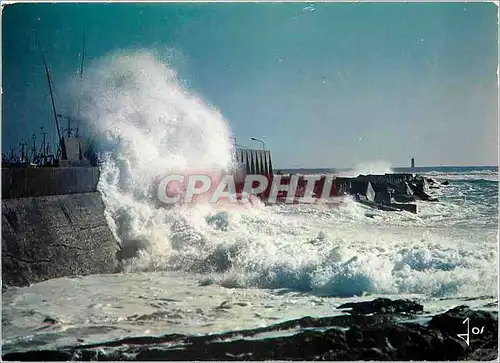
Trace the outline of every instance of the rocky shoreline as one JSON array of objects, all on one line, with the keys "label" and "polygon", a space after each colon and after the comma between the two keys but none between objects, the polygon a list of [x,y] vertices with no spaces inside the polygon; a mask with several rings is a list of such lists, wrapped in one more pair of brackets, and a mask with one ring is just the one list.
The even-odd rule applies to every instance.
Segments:
[{"label": "rocky shoreline", "polygon": [[[422,305],[409,300],[376,299],[368,302],[343,304],[337,308],[346,311],[344,315],[320,318],[305,317],[262,328],[201,336],[190,336],[179,334],[126,338],[121,340],[92,344],[84,344],[52,350],[37,350],[6,354],[1,357],[5,361],[21,361],[114,360],[118,361],[143,360],[183,360],[187,361],[202,360],[419,360],[498,360],[498,313],[470,309],[466,306],[459,306],[434,316],[425,324],[414,321],[424,312]],[[467,326],[463,321],[469,317],[470,329],[477,327],[483,332],[479,334],[469,333],[469,345],[456,334],[466,334]]]}]

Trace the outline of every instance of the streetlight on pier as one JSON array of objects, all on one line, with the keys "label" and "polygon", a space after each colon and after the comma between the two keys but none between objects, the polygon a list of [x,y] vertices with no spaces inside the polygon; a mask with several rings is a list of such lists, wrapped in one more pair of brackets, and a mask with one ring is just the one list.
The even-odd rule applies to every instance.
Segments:
[{"label": "streetlight on pier", "polygon": [[265,142],[262,140],[252,137],[251,140],[256,141],[262,143],[262,147],[264,151],[266,149],[265,146]]}]

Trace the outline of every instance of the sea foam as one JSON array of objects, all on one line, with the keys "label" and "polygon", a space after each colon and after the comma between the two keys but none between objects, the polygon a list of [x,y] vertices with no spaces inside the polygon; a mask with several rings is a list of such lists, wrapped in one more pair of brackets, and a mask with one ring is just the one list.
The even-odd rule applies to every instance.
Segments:
[{"label": "sea foam", "polygon": [[[420,214],[373,212],[349,200],[337,209],[319,205],[288,205],[230,210],[203,203],[192,206],[161,207],[155,203],[151,188],[153,178],[166,172],[205,168],[229,168],[231,163],[228,125],[219,112],[183,88],[175,72],[159,58],[146,52],[113,54],[93,64],[88,70],[82,111],[101,149],[105,151],[99,188],[104,200],[109,224],[122,244],[140,241],[143,247],[139,255],[126,263],[127,272],[173,270],[203,276],[204,284],[212,283],[234,288],[292,289],[313,294],[344,297],[369,293],[387,294],[416,293],[432,296],[445,296],[469,294],[495,294],[496,273],[495,268],[496,254],[494,224],[481,231],[473,225],[464,234],[460,224],[468,219],[467,211],[489,213],[488,204],[476,201],[465,210],[459,201],[444,198],[438,203],[419,204]],[[389,163],[376,163],[368,165],[359,165],[353,173],[384,173],[392,171]],[[464,186],[450,186],[452,190]]]}]

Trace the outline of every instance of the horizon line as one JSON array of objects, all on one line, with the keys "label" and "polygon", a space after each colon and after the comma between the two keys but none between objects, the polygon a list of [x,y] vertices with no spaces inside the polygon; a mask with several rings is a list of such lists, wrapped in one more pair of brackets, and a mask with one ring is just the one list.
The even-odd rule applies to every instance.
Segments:
[{"label": "horizon line", "polygon": [[[460,168],[460,167],[464,168],[468,167],[479,168],[498,168],[500,165],[428,165],[424,166],[416,166],[412,168],[411,166],[392,166],[388,169],[410,169],[429,168],[433,167],[446,168]],[[328,169],[340,170],[357,169],[356,165],[351,167],[298,167],[276,168],[272,168],[275,170],[313,170],[311,169],[319,170],[323,169],[327,170]]]}]

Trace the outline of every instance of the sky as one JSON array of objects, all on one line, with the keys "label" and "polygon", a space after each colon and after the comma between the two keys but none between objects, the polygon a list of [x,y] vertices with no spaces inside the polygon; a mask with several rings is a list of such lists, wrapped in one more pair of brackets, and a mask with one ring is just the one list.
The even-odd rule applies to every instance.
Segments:
[{"label": "sky", "polygon": [[86,33],[86,64],[119,50],[149,49],[171,55],[171,64],[188,89],[219,110],[226,120],[238,143],[257,148],[262,146],[250,138],[264,139],[273,156],[273,165],[278,168],[350,167],[362,163],[383,161],[395,166],[407,166],[414,155],[417,166],[446,165],[498,165],[498,96],[497,75],[498,51],[497,6],[492,3],[220,3],[153,3],[47,4],[10,4],[2,9],[2,148],[4,152],[24,141],[29,141],[34,131],[40,139],[40,127],[51,130],[53,123],[42,59],[33,34],[35,32],[45,51],[54,82],[58,112],[66,112],[62,84],[76,73],[84,29]]}]

